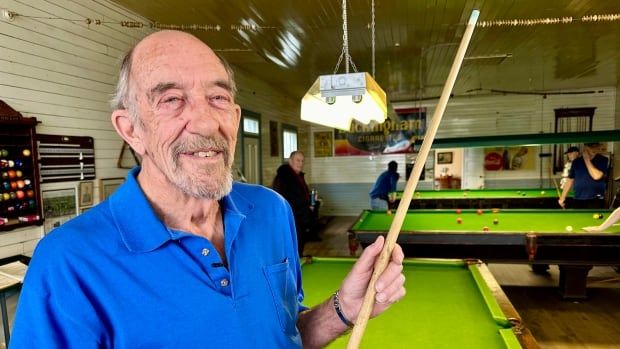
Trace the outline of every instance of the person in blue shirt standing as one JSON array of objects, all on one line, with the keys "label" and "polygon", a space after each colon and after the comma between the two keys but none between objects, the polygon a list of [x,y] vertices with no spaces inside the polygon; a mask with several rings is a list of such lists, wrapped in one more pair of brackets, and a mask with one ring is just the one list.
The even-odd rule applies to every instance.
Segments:
[{"label": "person in blue shirt standing", "polygon": [[574,193],[573,208],[604,208],[605,204],[604,200],[607,182],[609,159],[601,154],[602,150],[602,144],[598,143],[586,143],[582,156],[575,159],[572,163],[567,180],[564,186],[558,202],[561,207],[565,209],[565,199],[572,188]]},{"label": "person in blue shirt standing", "polygon": [[400,176],[397,170],[398,165],[396,161],[390,161],[388,164],[388,169],[380,174],[370,192],[369,191],[370,201],[370,206],[372,210],[387,210],[390,204],[394,202],[394,198],[389,195],[391,193],[396,191],[396,186]]},{"label": "person in blue shirt standing", "polygon": [[[31,260],[18,303],[10,348],[251,348],[315,348],[324,346],[349,329],[350,322],[357,318],[375,261],[383,245],[383,238],[366,248],[337,291],[311,310],[304,306],[294,220],[290,207],[282,197],[266,187],[233,182],[231,173],[241,110],[234,101],[235,85],[231,68],[205,44],[191,34],[175,31],[160,31],[145,37],[124,58],[113,104],[112,122],[117,132],[142,158],[141,167],[131,170],[124,184],[107,200],[55,230],[40,241]],[[405,295],[401,248],[397,246],[386,269],[377,282],[373,316],[380,314]]]}]

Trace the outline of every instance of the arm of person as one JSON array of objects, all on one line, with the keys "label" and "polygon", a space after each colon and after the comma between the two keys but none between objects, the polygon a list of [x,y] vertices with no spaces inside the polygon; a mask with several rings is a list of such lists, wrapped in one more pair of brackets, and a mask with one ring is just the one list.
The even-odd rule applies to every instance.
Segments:
[{"label": "arm of person", "polygon": [[596,167],[592,162],[592,156],[590,152],[586,151],[583,155],[584,162],[588,171],[588,172],[592,179],[597,181],[602,179],[605,175],[605,173],[601,170]]},{"label": "arm of person", "polygon": [[[383,248],[384,239],[381,235],[376,241],[365,249],[360,257],[342,283],[339,292],[339,301],[342,314],[350,321],[355,322],[361,307],[373,269],[375,261]],[[332,296],[321,304],[300,314],[297,324],[301,335],[304,348],[322,348],[348,330],[349,328],[339,317],[334,306],[334,300]],[[404,282],[405,278],[402,272],[404,255],[400,246],[396,245],[394,249],[388,266],[378,279],[375,288],[377,292],[375,296],[375,303],[371,316],[375,317],[387,309],[405,295]]]},{"label": "arm of person", "polygon": [[601,232],[609,228],[610,227],[619,220],[620,220],[620,207],[617,207],[602,224],[598,226],[593,226],[581,228],[584,230],[588,232]]},{"label": "arm of person", "polygon": [[567,178],[567,180],[564,185],[562,192],[559,199],[558,200],[559,205],[563,208],[565,208],[565,200],[572,187],[574,182],[574,178]]}]

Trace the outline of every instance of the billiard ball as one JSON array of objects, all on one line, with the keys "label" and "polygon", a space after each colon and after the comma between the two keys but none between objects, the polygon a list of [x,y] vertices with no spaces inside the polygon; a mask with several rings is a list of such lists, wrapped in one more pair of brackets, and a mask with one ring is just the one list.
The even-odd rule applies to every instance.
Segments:
[{"label": "billiard ball", "polygon": [[456,219],[457,224],[461,224],[462,222],[462,217],[461,219],[460,217]]},{"label": "billiard ball", "polygon": [[493,224],[497,225],[499,222],[499,220],[498,219],[494,219],[493,222]]},{"label": "billiard ball", "polygon": [[566,226],[565,230],[569,232],[571,232],[573,229],[573,227],[569,225],[570,226]]},{"label": "billiard ball", "polygon": [[465,197],[469,196],[468,195],[467,192],[464,192],[463,195]]},{"label": "billiard ball", "polygon": [[5,201],[10,199],[10,194],[8,193],[3,193],[2,196],[3,194],[3,198]]},{"label": "billiard ball", "polygon": [[392,215],[392,213],[391,209],[388,209],[386,213],[388,214],[386,215]]},{"label": "billiard ball", "polygon": [[34,191],[32,190],[27,190],[26,193],[27,197],[31,198],[34,197]]},{"label": "billiard ball", "polygon": [[16,172],[13,170],[9,170],[8,172],[7,170],[8,177],[11,178],[15,178],[16,176]]},{"label": "billiard ball", "polygon": [[15,192],[16,194],[17,199],[23,199],[25,195],[23,191],[19,190]]},{"label": "billiard ball", "polygon": [[481,209],[479,209],[475,212],[479,215],[482,215],[483,214],[483,210]]},{"label": "billiard ball", "polygon": [[16,173],[16,177],[22,177],[23,173],[21,170],[16,170],[15,173]]},{"label": "billiard ball", "polygon": [[6,181],[4,182],[2,182],[2,189],[7,190],[11,189],[10,188],[10,183]]},{"label": "billiard ball", "polygon": [[483,229],[483,231],[488,232],[489,231],[489,227],[488,226],[484,226]]},{"label": "billiard ball", "polygon": [[8,167],[12,168],[13,167],[15,166],[15,162],[12,160],[8,160]]},{"label": "billiard ball", "polygon": [[30,186],[31,184],[31,183],[30,179],[24,179],[24,183],[26,187]]},{"label": "billiard ball", "polygon": [[601,215],[599,212],[598,217],[598,219],[602,219],[604,217],[602,213]]},{"label": "billiard ball", "polygon": [[498,208],[493,208],[492,211],[494,213],[499,213],[500,211],[500,209]]},{"label": "billiard ball", "polygon": [[22,154],[22,155],[27,157],[31,155],[31,151],[28,149],[23,149]]},{"label": "billiard ball", "polygon": [[2,176],[3,179],[5,179],[9,178],[9,176],[7,172],[2,172],[1,176]]},{"label": "billiard ball", "polygon": [[456,209],[455,213],[456,211],[456,214],[461,214],[462,212],[462,210],[460,209]]},{"label": "billiard ball", "polygon": [[545,191],[541,191],[540,193],[541,195],[545,195]]},{"label": "billiard ball", "polygon": [[9,153],[8,150],[4,149],[1,149],[0,152],[0,156],[4,157],[8,156]]},{"label": "billiard ball", "polygon": [[23,180],[19,180],[15,183],[17,183],[17,188],[21,189],[24,188],[25,184]]},{"label": "billiard ball", "polygon": [[15,190],[16,188],[17,190],[17,182],[11,181],[10,184],[11,189]]},{"label": "billiard ball", "polygon": [[22,161],[18,159],[19,160],[15,160],[15,167],[21,167],[23,166],[23,162]]},{"label": "billiard ball", "polygon": [[594,214],[593,215],[594,220],[595,219],[599,219],[599,215],[600,214],[596,213]]}]

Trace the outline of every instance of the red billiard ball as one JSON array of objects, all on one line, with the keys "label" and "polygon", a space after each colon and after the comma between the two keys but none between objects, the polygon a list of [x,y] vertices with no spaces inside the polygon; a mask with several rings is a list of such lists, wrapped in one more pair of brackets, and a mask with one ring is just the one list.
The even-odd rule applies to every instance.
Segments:
[{"label": "red billiard ball", "polygon": [[483,227],[483,231],[488,232],[489,231],[489,227],[485,226]]},{"label": "red billiard ball", "polygon": [[457,224],[461,224],[462,222],[462,217],[461,219],[460,217],[456,219]]},{"label": "red billiard ball", "polygon": [[493,222],[493,224],[497,225],[499,222],[499,220],[498,219],[494,219]]},{"label": "red billiard ball", "polygon": [[483,214],[483,210],[481,209],[479,209],[475,212],[479,215],[482,215]]},{"label": "red billiard ball", "polygon": [[456,214],[461,214],[462,212],[462,210],[460,209],[456,209],[455,213],[456,211]]},{"label": "red billiard ball", "polygon": [[15,192],[16,194],[17,199],[23,199],[25,195],[23,191],[19,190]]}]

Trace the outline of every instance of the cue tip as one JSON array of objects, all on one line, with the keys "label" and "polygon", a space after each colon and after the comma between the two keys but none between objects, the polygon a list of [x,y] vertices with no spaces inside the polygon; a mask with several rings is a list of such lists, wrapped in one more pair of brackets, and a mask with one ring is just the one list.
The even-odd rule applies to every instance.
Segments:
[{"label": "cue tip", "polygon": [[475,25],[478,19],[480,12],[478,9],[474,9],[472,12],[468,22],[468,25]]}]

